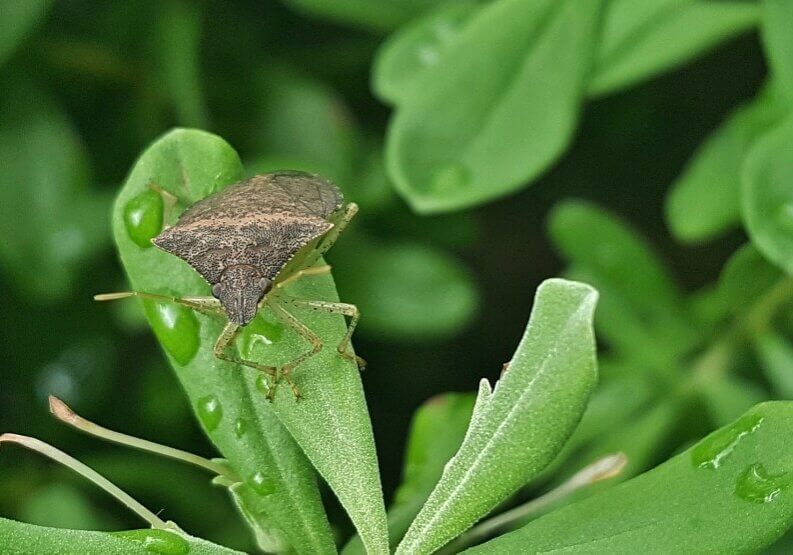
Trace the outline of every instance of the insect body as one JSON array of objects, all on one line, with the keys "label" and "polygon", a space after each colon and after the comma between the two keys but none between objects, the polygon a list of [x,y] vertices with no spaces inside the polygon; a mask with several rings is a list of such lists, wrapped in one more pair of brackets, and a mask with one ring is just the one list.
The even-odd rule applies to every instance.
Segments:
[{"label": "insect body", "polygon": [[[315,266],[316,262],[332,245],[357,211],[355,203],[343,204],[343,196],[336,186],[316,175],[294,171],[282,171],[255,177],[232,185],[194,204],[183,213],[176,224],[164,230],[151,241],[158,247],[186,261],[212,286],[213,297],[190,297],[174,298],[140,292],[113,293],[95,296],[96,300],[109,300],[133,296],[173,301],[204,313],[224,315],[228,321],[215,345],[214,352],[218,358],[258,369],[271,375],[275,385],[281,377],[287,380],[296,396],[300,394],[290,377],[292,369],[321,350],[323,341],[289,311],[289,307],[305,307],[334,314],[343,314],[351,318],[347,332],[338,347],[340,355],[363,362],[350,353],[350,339],[359,318],[358,308],[352,304],[292,298],[283,291],[283,285],[309,275],[315,275],[329,271],[329,266]],[[241,327],[247,325],[264,305],[269,306],[278,318],[311,343],[312,349],[280,368],[262,365],[228,352]]]}]

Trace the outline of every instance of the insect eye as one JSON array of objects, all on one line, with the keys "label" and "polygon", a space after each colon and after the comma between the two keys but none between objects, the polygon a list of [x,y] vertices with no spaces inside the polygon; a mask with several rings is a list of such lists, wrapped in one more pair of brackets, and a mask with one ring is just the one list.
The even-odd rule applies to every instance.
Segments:
[{"label": "insect eye", "polygon": [[212,286],[212,293],[214,297],[218,298],[220,297],[221,289],[221,283],[217,283]]}]

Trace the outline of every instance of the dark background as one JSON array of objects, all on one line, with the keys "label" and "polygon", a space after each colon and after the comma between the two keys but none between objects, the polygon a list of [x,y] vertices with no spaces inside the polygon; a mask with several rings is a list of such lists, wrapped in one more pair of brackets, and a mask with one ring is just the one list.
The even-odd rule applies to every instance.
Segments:
[{"label": "dark background", "polygon": [[[545,232],[545,215],[556,202],[571,197],[591,199],[625,218],[651,240],[687,291],[714,279],[727,256],[745,240],[738,232],[706,247],[683,247],[672,241],[663,219],[664,196],[697,146],[734,107],[754,96],[766,74],[757,36],[751,35],[732,41],[683,68],[626,91],[588,103],[573,147],[546,175],[517,194],[458,216],[415,217],[401,201],[391,200],[386,217],[361,218],[372,235],[388,239],[411,229],[412,241],[435,246],[458,258],[470,272],[480,299],[477,311],[455,330],[435,338],[397,337],[367,329],[365,311],[355,348],[370,362],[363,378],[376,437],[387,501],[398,484],[405,438],[411,415],[418,405],[437,392],[473,390],[480,377],[496,378],[524,330],[536,285],[563,270]],[[25,286],[25,268],[12,272],[4,261],[0,275],[0,430],[38,436],[95,466],[151,508],[180,523],[189,532],[245,549],[249,542],[222,492],[213,488],[200,472],[100,443],[63,428],[47,414],[46,395],[57,392],[85,416],[113,428],[209,456],[215,453],[200,431],[152,335],[129,310],[91,302],[93,293],[123,288],[123,276],[106,228],[106,239],[99,250],[82,261],[75,283],[54,298],[36,297]],[[112,195],[141,151],[165,130],[186,123],[158,89],[157,2],[54,1],[42,22],[0,68],[0,91],[31,82],[67,115],[86,150],[91,168],[91,192]],[[325,84],[336,96],[363,141],[378,142],[383,135],[390,111],[370,94],[368,69],[382,35],[302,17],[277,2],[250,1],[204,3],[201,12],[199,64],[208,129],[227,139],[246,161],[271,155],[256,137],[269,123],[259,107],[268,100],[259,81],[284,69]],[[33,454],[5,447],[0,452],[0,515],[38,523],[112,529],[139,526],[132,515],[70,474]],[[341,298],[356,301],[355,284],[339,279]],[[12,191],[25,188],[25,182],[4,182],[0,186]],[[23,215],[17,234],[28,233],[27,224]]]}]

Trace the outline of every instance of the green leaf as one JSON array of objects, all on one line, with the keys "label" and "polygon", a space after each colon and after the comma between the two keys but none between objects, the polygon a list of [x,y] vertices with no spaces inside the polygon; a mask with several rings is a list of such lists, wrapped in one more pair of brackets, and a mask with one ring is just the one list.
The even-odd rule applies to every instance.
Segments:
[{"label": "green leaf", "polygon": [[461,447],[445,468],[442,477],[397,549],[397,554],[431,553],[464,531],[538,474],[550,463],[578,424],[596,380],[595,341],[591,323],[598,293],[586,285],[553,278],[543,283],[538,289],[528,328],[507,370],[492,391],[487,380],[482,380],[468,431]]},{"label": "green leaf", "polygon": [[761,362],[764,373],[777,395],[786,399],[793,399],[793,344],[777,332],[770,330],[760,335],[753,340],[753,345]]},{"label": "green leaf", "polygon": [[784,105],[775,98],[773,91],[765,90],[751,102],[735,110],[727,119],[698,149],[680,176],[675,182],[666,200],[666,216],[669,228],[675,237],[682,242],[694,243],[710,239],[729,230],[740,223],[740,178],[742,166],[750,149],[757,139],[777,123],[784,113]]},{"label": "green leaf", "polygon": [[631,85],[691,60],[730,38],[747,31],[756,25],[760,14],[757,6],[747,2],[724,1],[716,2],[685,0],[651,0],[640,2],[632,0],[611,0],[608,4],[601,38],[597,51],[595,68],[587,90],[590,95],[602,95]]},{"label": "green leaf", "polygon": [[284,0],[284,2],[300,12],[319,17],[332,21],[379,31],[385,31],[397,27],[441,2],[441,0],[401,0],[396,2],[385,0],[336,0],[329,2],[322,0]]},{"label": "green leaf", "polygon": [[779,280],[783,278],[783,273],[777,268],[768,262],[750,242],[740,248],[729,258],[720,275],[718,282],[718,293],[729,312],[739,313],[758,299]]},{"label": "green leaf", "polygon": [[49,0],[3,0],[3,15],[0,19],[0,65],[3,64],[17,46],[31,30],[43,17],[50,3]]},{"label": "green leaf", "polygon": [[159,81],[172,101],[179,124],[187,126],[208,127],[208,115],[201,84],[202,79],[199,65],[202,27],[202,14],[198,4],[181,0],[169,0],[160,3],[155,32]]},{"label": "green leaf", "polygon": [[745,163],[742,174],[742,214],[745,225],[752,242],[766,257],[789,273],[793,273],[793,186],[793,117],[788,117],[778,126],[759,139],[751,150]]},{"label": "green leaf", "polygon": [[[465,393],[446,393],[432,398],[423,404],[414,414],[408,438],[402,483],[396,492],[394,502],[388,512],[389,535],[390,545],[395,546],[402,537],[428,497],[441,476],[444,467],[460,447],[470,420],[475,398],[473,394]],[[361,540],[356,537],[343,550],[343,555],[365,554]]]},{"label": "green leaf", "polygon": [[146,529],[112,533],[43,527],[0,518],[0,544],[5,554],[56,553],[60,555],[149,555],[156,553],[175,555],[242,555],[241,552],[216,545],[201,539],[163,530]]},{"label": "green leaf", "polygon": [[[245,514],[256,515],[256,535],[265,534],[270,538],[270,547],[289,545],[300,553],[333,553],[334,543],[321,501],[315,474],[304,454],[278,419],[273,406],[255,386],[255,372],[220,361],[213,356],[213,345],[222,327],[222,321],[172,305],[146,301],[147,316],[208,436],[244,482],[232,490],[236,500],[253,501],[242,509]],[[116,201],[113,218],[115,239],[130,282],[135,290],[176,295],[208,295],[208,284],[183,261],[154,247],[143,247],[151,236],[159,232],[159,226],[126,225],[131,222],[163,221],[163,201],[148,185],[154,183],[182,199],[181,208],[241,178],[242,169],[235,150],[216,136],[194,130],[176,130],[164,136],[146,150],[133,168]],[[250,327],[262,334],[266,332],[274,338],[279,330],[261,320],[253,322]],[[285,349],[298,341],[290,337],[282,340],[278,347]],[[172,224],[176,213],[164,218]],[[130,218],[130,205],[136,217]]]},{"label": "green leaf", "polygon": [[375,57],[372,69],[372,90],[382,100],[395,105],[409,97],[418,82],[439,63],[440,59],[444,56],[452,41],[456,39],[465,22],[476,12],[478,5],[474,0],[459,0],[441,5],[440,8],[402,27],[394,33],[382,44]]},{"label": "green leaf", "polygon": [[793,523],[793,476],[790,471],[793,466],[793,447],[789,440],[793,427],[793,403],[773,402],[759,405],[732,424],[713,433],[688,450],[656,468],[618,487],[551,513],[516,531],[464,552],[469,554],[530,553],[561,551],[568,553],[680,553],[695,551],[705,553],[742,553],[757,552],[774,541]]},{"label": "green leaf", "polygon": [[0,83],[0,165],[5,183],[0,189],[0,266],[13,279],[14,284],[32,301],[46,302],[64,298],[70,293],[87,260],[108,244],[107,218],[111,196],[91,191],[87,157],[76,131],[61,110],[35,86],[20,79],[11,82]]},{"label": "green leaf", "polygon": [[445,252],[419,243],[375,241],[359,235],[351,235],[330,256],[343,291],[362,310],[361,331],[374,337],[405,341],[428,341],[446,338],[460,331],[475,315],[478,304],[478,294],[469,271],[457,260]]},{"label": "green leaf", "polygon": [[555,206],[549,218],[549,231],[554,244],[573,265],[570,277],[587,280],[601,292],[601,302],[596,319],[597,328],[607,341],[625,353],[646,364],[669,367],[675,355],[687,349],[696,337],[684,313],[680,292],[663,264],[636,231],[623,221],[594,205],[583,201],[568,201]]},{"label": "green leaf", "polygon": [[275,68],[262,72],[258,77],[258,93],[262,99],[262,104],[258,117],[254,140],[259,157],[284,159],[302,162],[303,169],[315,172],[333,179],[345,192],[358,160],[360,143],[359,131],[350,112],[339,95],[322,83],[288,69]]},{"label": "green leaf", "polygon": [[600,0],[498,0],[482,8],[466,25],[433,70],[416,82],[415,87],[421,94],[411,95],[400,104],[388,130],[386,149],[387,170],[397,189],[415,210],[422,212],[450,211],[482,203],[513,192],[548,168],[569,144],[578,118],[582,89],[589,70],[601,4]]},{"label": "green leaf", "polygon": [[762,0],[761,36],[772,77],[779,84],[781,92],[789,101],[793,101],[793,35],[790,31],[793,26],[793,4],[787,0]]}]

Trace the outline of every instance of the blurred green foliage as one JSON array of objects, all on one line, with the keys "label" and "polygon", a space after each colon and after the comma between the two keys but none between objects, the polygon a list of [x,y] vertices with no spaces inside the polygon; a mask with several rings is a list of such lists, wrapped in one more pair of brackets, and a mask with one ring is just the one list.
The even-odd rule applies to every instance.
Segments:
[{"label": "blurred green foliage", "polygon": [[[600,348],[600,377],[580,424],[556,459],[506,505],[532,498],[603,455],[623,450],[630,462],[619,477],[570,497],[575,501],[653,467],[766,398],[793,399],[793,120],[793,3],[786,0],[508,0],[472,1],[408,0],[161,1],[5,0],[0,7],[0,215],[0,352],[5,364],[0,389],[0,427],[45,438],[84,460],[194,535],[250,552],[256,545],[226,496],[200,473],[142,455],[133,457],[58,429],[46,415],[45,395],[55,393],[94,420],[154,440],[213,456],[135,303],[96,307],[90,295],[127,286],[111,245],[110,204],[140,152],[173,126],[198,127],[221,135],[238,150],[249,174],[286,167],[315,171],[332,178],[363,210],[329,256],[342,299],[359,304],[363,313],[355,348],[370,362],[364,381],[380,459],[392,546],[398,543],[464,437],[472,397],[448,395],[418,411],[410,437],[402,486],[400,464],[411,415],[423,400],[442,390],[472,391],[481,375],[495,379],[517,343],[538,282],[558,273],[592,284],[601,294],[594,321]],[[598,530],[609,529],[627,505],[666,490],[669,482],[691,497],[691,519],[704,495],[726,510],[700,539],[718,548],[734,531],[751,551],[776,539],[790,523],[788,499],[755,535],[744,534],[738,501],[717,496],[736,480],[749,481],[750,498],[784,470],[787,407],[763,405],[770,424],[750,440],[778,455],[775,463],[736,456],[741,465],[698,494],[702,472],[689,466],[685,452],[621,491],[620,497],[598,497],[539,519],[491,549],[555,545],[576,515],[602,514]],[[108,530],[140,526],[132,517],[67,473],[26,453],[5,454],[0,459],[0,515],[45,526]],[[58,544],[53,532],[1,520],[0,533]],[[340,545],[354,531],[332,494],[323,498]],[[64,533],[63,542],[80,541],[100,552],[127,544],[115,537]],[[676,511],[662,500],[650,509],[655,516]],[[793,538],[783,538],[774,550],[789,552]],[[449,442],[428,443],[427,436],[443,433]],[[355,537],[346,550],[361,548]]]}]

